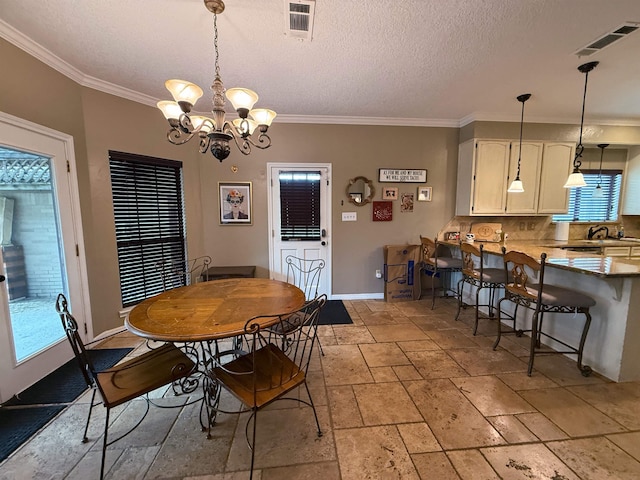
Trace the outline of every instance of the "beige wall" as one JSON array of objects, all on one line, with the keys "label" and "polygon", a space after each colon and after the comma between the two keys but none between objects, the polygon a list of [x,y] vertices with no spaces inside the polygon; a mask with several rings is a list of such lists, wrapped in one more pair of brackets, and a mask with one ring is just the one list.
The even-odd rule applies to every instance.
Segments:
[{"label": "beige wall", "polygon": [[[382,246],[386,244],[418,243],[420,234],[432,236],[453,216],[454,208],[458,129],[437,128],[276,124],[271,129],[273,147],[245,157],[236,150],[223,163],[198,153],[196,144],[177,147],[166,142],[167,123],[156,109],[80,86],[6,42],[0,40],[0,54],[11,67],[0,79],[0,110],[74,136],[88,269],[93,329],[96,334],[119,325],[121,304],[107,150],[116,150],[184,161],[188,247],[191,256],[209,253],[218,265],[255,264],[259,276],[268,277],[268,247],[266,162],[326,162],[332,164],[332,244],[333,294],[383,293],[383,282],[375,277],[375,270],[382,268]],[[414,212],[401,214],[395,201],[393,222],[371,222],[371,205],[359,207],[346,203],[345,189],[349,178],[360,175],[373,179],[379,200],[381,188],[377,180],[378,167],[395,168],[421,168],[429,170],[427,185],[433,186],[433,202],[416,202]],[[250,226],[218,226],[217,181],[252,181],[254,197],[254,224]],[[340,222],[342,211],[358,211],[358,222]],[[399,187],[399,192],[416,192],[417,184],[384,184]],[[238,173],[231,173],[232,164],[238,167]]]},{"label": "beige wall", "polygon": [[[0,56],[7,67],[0,78],[0,110],[73,136],[80,191],[94,334],[116,327],[121,323],[118,313],[121,307],[108,160],[108,149],[183,161],[184,168],[188,247],[191,256],[210,254],[218,265],[257,265],[257,276],[268,277],[267,162],[332,163],[332,269],[333,295],[382,294],[384,283],[373,274],[383,266],[382,247],[386,244],[418,243],[420,234],[433,237],[454,216],[458,137],[519,138],[519,123],[476,122],[461,129],[442,128],[287,124],[276,122],[270,131],[274,143],[270,149],[243,156],[233,147],[231,156],[221,163],[209,155],[199,155],[196,142],[179,148],[166,142],[167,123],[156,109],[80,86],[7,42],[0,39]],[[428,170],[427,185],[433,187],[433,202],[415,202],[415,212],[401,214],[395,201],[393,222],[371,222],[372,205],[357,207],[346,202],[345,189],[349,178],[362,175],[374,180],[376,199],[380,199],[381,185],[377,181],[379,168],[419,168]],[[218,221],[217,181],[250,181],[253,185],[254,222],[252,226],[219,226]],[[613,143],[640,144],[640,128],[589,128],[585,135],[585,143]],[[531,124],[525,130],[525,139],[576,141],[577,126]],[[358,222],[341,222],[342,211],[357,211]],[[417,191],[417,184],[383,184],[398,187],[400,193]],[[230,171],[235,164],[237,173]]]},{"label": "beige wall", "polygon": [[[242,265],[246,264],[257,265],[257,276],[268,276],[267,162],[332,163],[332,168],[332,266],[333,294],[383,293],[383,282],[375,277],[375,269],[382,269],[384,244],[418,243],[420,234],[434,236],[454,213],[458,129],[435,128],[277,124],[270,129],[273,144],[270,149],[244,156],[235,151],[222,163],[208,156],[202,163],[202,178],[203,228],[206,248],[216,261]],[[377,201],[381,199],[381,186],[377,180],[380,167],[403,168],[419,168],[428,170],[427,185],[433,186],[433,202],[415,202],[415,212],[400,214],[398,201],[394,202],[394,217],[392,222],[373,222],[371,204],[358,207],[347,202],[345,191],[350,178],[360,175],[373,179]],[[253,226],[219,226],[217,219],[217,181],[252,181],[254,217]],[[399,193],[410,192],[417,194],[417,184],[385,184],[399,188]],[[345,211],[357,211],[358,222],[341,222],[341,214]],[[238,167],[238,173],[231,173],[232,164]]]}]

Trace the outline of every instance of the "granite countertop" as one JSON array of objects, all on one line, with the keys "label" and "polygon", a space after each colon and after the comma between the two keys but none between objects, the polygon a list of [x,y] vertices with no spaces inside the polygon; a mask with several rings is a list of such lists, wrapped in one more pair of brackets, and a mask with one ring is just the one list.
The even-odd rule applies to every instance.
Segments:
[{"label": "granite countertop", "polygon": [[[604,277],[631,277],[640,276],[640,256],[633,257],[627,256],[607,256],[588,251],[575,251],[568,249],[574,246],[580,247],[585,246],[640,246],[640,242],[635,239],[618,240],[609,239],[605,240],[572,240],[566,241],[544,240],[509,240],[505,243],[489,242],[476,242],[476,245],[483,244],[483,251],[490,254],[501,255],[503,245],[507,251],[514,250],[522,252],[534,258],[540,258],[542,253],[547,253],[547,266]],[[441,243],[457,247],[457,242],[449,241],[442,241]]]}]

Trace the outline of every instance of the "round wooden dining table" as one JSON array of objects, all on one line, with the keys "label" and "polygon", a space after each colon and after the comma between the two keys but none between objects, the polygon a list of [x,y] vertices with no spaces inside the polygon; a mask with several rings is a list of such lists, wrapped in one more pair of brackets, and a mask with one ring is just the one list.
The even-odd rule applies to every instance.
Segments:
[{"label": "round wooden dining table", "polygon": [[246,322],[256,316],[261,316],[258,322],[262,328],[269,327],[278,321],[277,315],[296,311],[303,307],[305,300],[305,294],[295,286],[281,281],[259,278],[231,278],[198,283],[170,290],[145,300],[133,308],[125,322],[126,328],[133,333],[148,339],[172,342],[200,342],[228,338],[243,334]]}]

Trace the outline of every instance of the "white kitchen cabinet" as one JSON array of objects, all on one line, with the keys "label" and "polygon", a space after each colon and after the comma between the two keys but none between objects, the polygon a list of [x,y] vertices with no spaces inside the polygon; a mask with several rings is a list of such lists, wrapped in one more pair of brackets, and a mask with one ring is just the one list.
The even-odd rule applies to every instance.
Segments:
[{"label": "white kitchen cabinet", "polygon": [[638,195],[638,191],[640,188],[640,147],[634,147],[629,152],[629,158],[624,173],[625,183],[622,207],[622,215],[640,215],[640,195]]},{"label": "white kitchen cabinet", "polygon": [[569,143],[525,141],[522,145],[522,150],[520,179],[523,183],[525,192],[519,193],[507,193],[508,185],[516,178],[519,142],[507,140],[482,140],[474,139],[463,143],[459,147],[456,201],[456,215],[531,215],[559,213],[566,213],[568,205],[568,191],[563,187],[572,165],[575,146]]},{"label": "white kitchen cabinet", "polygon": [[460,145],[458,163],[458,181],[456,197],[456,215],[499,215],[504,214],[505,210],[510,142],[497,140],[471,140]]},{"label": "white kitchen cabinet", "polygon": [[630,250],[630,256],[636,257],[640,256],[640,247],[631,247]]},{"label": "white kitchen cabinet", "polygon": [[568,209],[569,193],[569,189],[564,188],[564,185],[573,168],[573,161],[575,154],[575,144],[569,143],[564,143],[555,142],[551,143],[544,143],[544,147],[540,180],[540,187],[537,214],[547,214],[566,213]]},{"label": "white kitchen cabinet", "polygon": [[[523,183],[524,192],[516,193],[511,193],[507,192],[506,209],[506,214],[535,215],[537,212],[539,192],[538,187],[543,154],[543,142],[523,142],[522,147],[520,167],[520,179]],[[507,188],[516,177],[518,168],[519,142],[512,142],[511,147],[510,159],[507,184]]]}]

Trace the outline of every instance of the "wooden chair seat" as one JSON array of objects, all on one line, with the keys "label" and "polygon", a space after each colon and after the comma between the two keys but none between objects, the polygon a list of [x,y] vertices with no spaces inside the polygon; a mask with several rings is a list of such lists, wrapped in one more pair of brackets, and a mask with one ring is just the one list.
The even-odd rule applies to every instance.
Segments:
[{"label": "wooden chair seat", "polygon": [[101,392],[104,405],[112,408],[168,384],[190,372],[194,369],[195,365],[184,353],[172,344],[165,344],[160,347],[133,359],[122,363],[111,369],[95,372],[95,377]]},{"label": "wooden chair seat", "polygon": [[[253,359],[251,354],[244,355],[224,365],[224,368],[216,367],[213,371],[215,378],[225,385],[226,389],[247,406],[260,409],[303,383],[306,379],[305,372],[285,355],[275,344],[270,344],[257,350]],[[256,368],[255,376],[253,370],[255,361]]]}]

